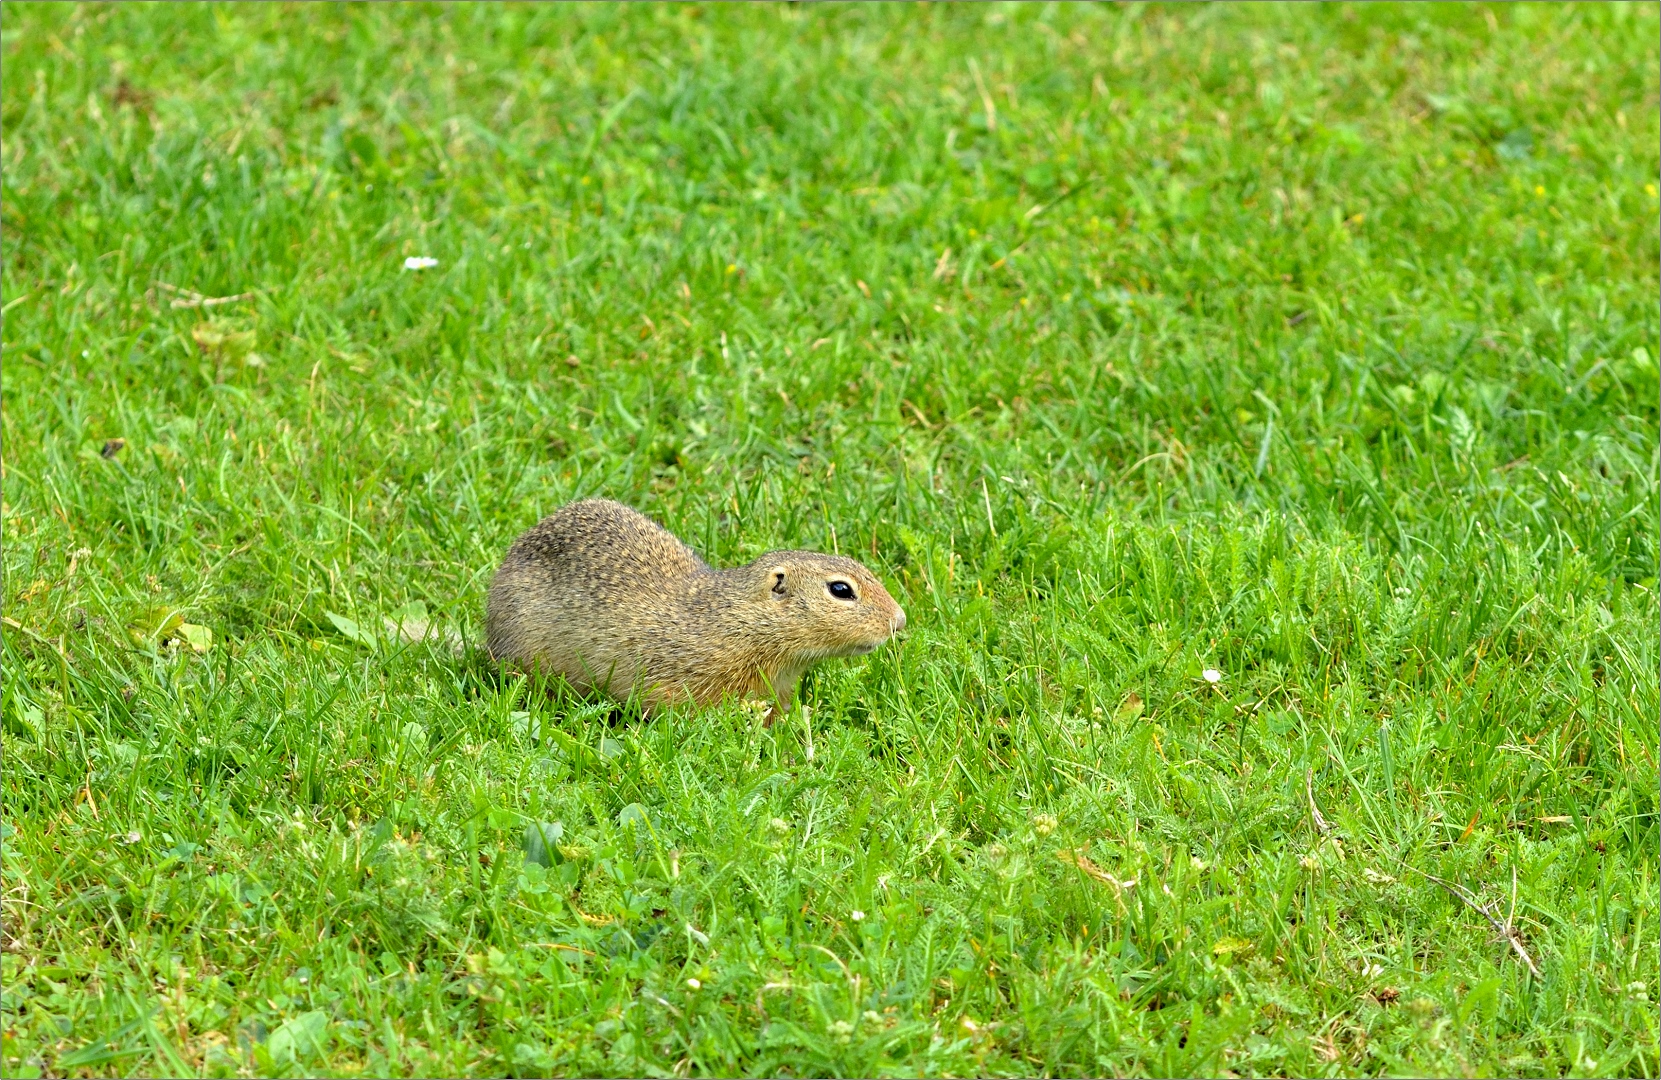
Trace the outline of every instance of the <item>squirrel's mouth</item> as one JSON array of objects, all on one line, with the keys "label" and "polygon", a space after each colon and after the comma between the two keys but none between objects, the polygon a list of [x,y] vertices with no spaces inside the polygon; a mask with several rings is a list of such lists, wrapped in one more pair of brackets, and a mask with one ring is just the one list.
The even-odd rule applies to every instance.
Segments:
[{"label": "squirrel's mouth", "polygon": [[861,656],[871,653],[893,639],[894,635],[890,634],[880,639],[874,640],[868,640],[851,644],[845,647],[839,654],[845,656]]}]

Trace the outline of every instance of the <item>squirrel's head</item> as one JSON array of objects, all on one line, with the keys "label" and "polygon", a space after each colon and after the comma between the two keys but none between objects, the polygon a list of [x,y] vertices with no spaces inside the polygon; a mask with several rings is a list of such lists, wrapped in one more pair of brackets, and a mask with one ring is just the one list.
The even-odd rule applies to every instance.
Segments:
[{"label": "squirrel's head", "polygon": [[875,649],[905,627],[906,614],[867,567],[846,557],[799,551],[775,551],[762,556],[747,568],[755,596],[773,615],[768,621],[808,660],[862,655]]}]

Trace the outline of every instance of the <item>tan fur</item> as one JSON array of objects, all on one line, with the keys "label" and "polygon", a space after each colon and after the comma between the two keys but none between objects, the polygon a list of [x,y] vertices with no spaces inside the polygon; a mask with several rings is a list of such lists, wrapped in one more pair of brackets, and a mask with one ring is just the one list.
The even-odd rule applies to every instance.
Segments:
[{"label": "tan fur", "polygon": [[[488,650],[494,659],[564,677],[579,689],[598,689],[620,699],[638,695],[647,705],[678,703],[713,704],[725,698],[770,698],[788,710],[800,675],[816,660],[868,653],[905,626],[905,614],[871,572],[854,560],[812,552],[775,551],[737,569],[715,570],[672,535],[633,509],[608,500],[592,499],[569,504],[522,534],[512,545],[491,585],[487,603]],[[828,592],[831,581],[846,581],[856,590],[856,600],[837,599]]]}]

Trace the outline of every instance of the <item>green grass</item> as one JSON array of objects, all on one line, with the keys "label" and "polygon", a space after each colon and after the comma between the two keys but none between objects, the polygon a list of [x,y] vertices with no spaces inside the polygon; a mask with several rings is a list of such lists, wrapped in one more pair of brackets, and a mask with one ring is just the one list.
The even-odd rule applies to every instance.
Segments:
[{"label": "green grass", "polygon": [[[4,487],[4,1074],[1658,1074],[1658,18],[1656,6],[467,7],[6,6],[3,17]],[[641,719],[493,672],[477,654],[388,644],[376,628],[411,605],[477,643],[486,583],[512,537],[566,500],[597,493],[630,502],[724,565],[785,545],[839,550],[867,560],[909,611],[904,639],[861,661],[824,664],[803,688],[812,713],[764,729],[740,706]],[[1434,877],[1467,889],[1515,928],[1540,977]],[[559,823],[541,862],[525,859],[526,825]],[[194,309],[162,284],[241,301]]]}]

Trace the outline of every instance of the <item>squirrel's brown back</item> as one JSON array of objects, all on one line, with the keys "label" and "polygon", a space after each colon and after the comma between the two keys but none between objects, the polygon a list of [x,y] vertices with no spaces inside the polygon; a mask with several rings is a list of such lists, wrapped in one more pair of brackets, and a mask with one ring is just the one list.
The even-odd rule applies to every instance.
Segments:
[{"label": "squirrel's brown back", "polygon": [[728,697],[774,697],[787,706],[800,673],[816,659],[867,652],[904,626],[904,613],[870,572],[854,560],[808,552],[773,552],[744,567],[715,571],[671,534],[631,508],[606,500],[585,500],[567,505],[522,534],[512,545],[491,586],[487,606],[487,646],[493,658],[561,676],[580,688],[596,688],[623,698],[635,693],[651,704],[689,701],[706,704]]},{"label": "squirrel's brown back", "polygon": [[570,503],[520,535],[509,549],[501,570],[548,582],[565,581],[582,585],[582,593],[607,598],[639,595],[635,590],[656,587],[700,573],[710,573],[710,568],[682,542],[637,511],[611,500],[591,499]]}]

